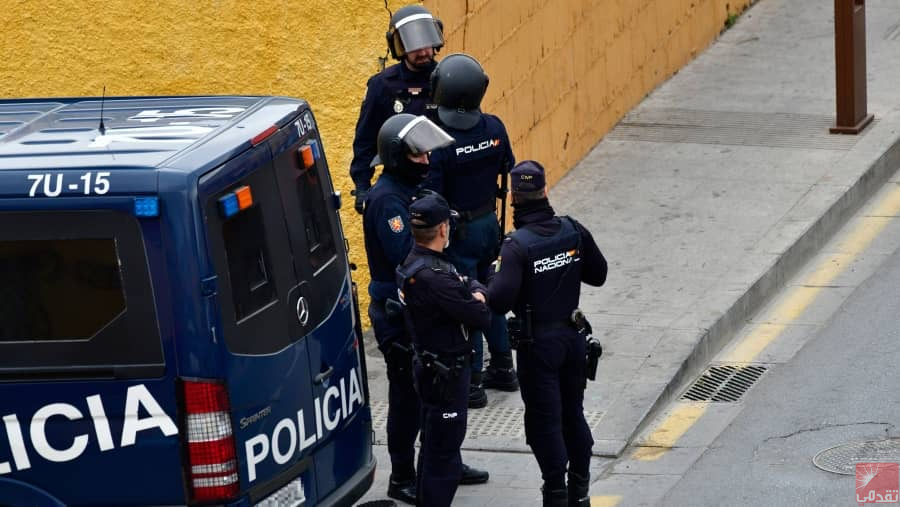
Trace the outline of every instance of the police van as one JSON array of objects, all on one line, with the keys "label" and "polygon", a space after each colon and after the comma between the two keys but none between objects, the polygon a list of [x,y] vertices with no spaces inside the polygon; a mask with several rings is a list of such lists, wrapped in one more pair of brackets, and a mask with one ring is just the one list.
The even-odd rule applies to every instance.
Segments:
[{"label": "police van", "polygon": [[0,109],[0,505],[350,505],[364,494],[373,481],[372,426],[357,303],[339,217],[340,195],[333,189],[316,122],[306,101],[277,97],[159,97],[139,98],[2,100]]}]

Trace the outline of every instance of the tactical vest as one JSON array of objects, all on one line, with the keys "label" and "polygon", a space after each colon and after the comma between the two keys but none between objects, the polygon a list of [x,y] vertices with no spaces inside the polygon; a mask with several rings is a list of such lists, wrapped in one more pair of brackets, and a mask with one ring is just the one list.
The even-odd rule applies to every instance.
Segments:
[{"label": "tactical vest", "polygon": [[416,275],[424,269],[447,272],[457,275],[457,270],[452,264],[434,256],[416,257],[412,262],[407,265],[400,264],[396,270],[397,295],[402,306],[408,331],[417,350],[424,349],[440,356],[454,355],[464,353],[470,350],[471,346],[468,342],[469,333],[465,326],[460,323],[458,336],[449,340],[440,333],[435,332],[434,325],[440,322],[441,313],[438,308],[423,308],[427,313],[418,315],[414,318],[407,304],[406,293],[415,282]]},{"label": "tactical vest", "polygon": [[578,307],[581,283],[581,235],[570,217],[560,217],[561,227],[556,233],[550,236],[542,236],[533,231],[530,226],[524,226],[511,233],[510,237],[522,247],[526,256],[525,274],[514,310],[517,316],[523,316],[526,304],[532,306],[532,321],[536,327],[557,322],[568,321],[573,310]]},{"label": "tactical vest", "polygon": [[482,212],[485,207],[493,210],[497,193],[497,175],[508,170],[506,136],[502,125],[493,115],[483,114],[483,124],[466,131],[456,129],[448,130],[456,140],[454,145],[444,148],[451,162],[444,172],[444,195],[456,210],[462,213],[478,210]]}]

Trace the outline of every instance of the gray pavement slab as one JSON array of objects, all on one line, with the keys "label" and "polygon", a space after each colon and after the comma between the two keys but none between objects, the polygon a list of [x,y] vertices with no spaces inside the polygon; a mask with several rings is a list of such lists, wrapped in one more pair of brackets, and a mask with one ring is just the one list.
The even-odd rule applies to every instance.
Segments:
[{"label": "gray pavement slab", "polygon": [[[679,390],[811,257],[884,182],[900,183],[900,99],[895,90],[900,77],[899,3],[895,0],[867,1],[868,109],[877,119],[861,136],[837,136],[826,133],[835,116],[833,3],[819,0],[760,0],[712,45],[635,107],[598,145],[549,192],[556,211],[572,215],[589,228],[611,265],[606,286],[583,289],[582,306],[605,343],[599,382],[589,384],[584,406],[596,440],[593,453],[611,457],[621,455],[653,413],[680,394]],[[464,450],[492,450],[489,467],[515,466],[529,491],[537,494],[541,477],[523,439],[519,394],[488,391],[489,407],[473,412]],[[375,424],[380,478],[390,467],[384,451],[383,412],[387,394],[382,360],[369,346],[371,399],[378,408]],[[534,503],[512,492],[495,492],[505,481],[465,493],[467,505],[514,505]],[[640,475],[621,474],[622,487],[641,487]],[[891,246],[886,244],[871,255],[887,253]],[[649,490],[647,504],[659,499]],[[845,295],[836,287],[834,302]]]}]

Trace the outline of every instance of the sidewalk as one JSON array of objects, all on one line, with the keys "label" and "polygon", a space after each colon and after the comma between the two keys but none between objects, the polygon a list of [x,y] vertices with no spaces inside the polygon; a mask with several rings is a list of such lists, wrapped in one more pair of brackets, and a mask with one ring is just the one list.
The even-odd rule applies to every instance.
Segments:
[{"label": "sidewalk", "polygon": [[[867,1],[868,110],[877,118],[860,136],[837,136],[827,133],[835,115],[833,3],[819,0],[760,0],[709,48],[631,111],[550,193],[550,201],[560,213],[571,214],[588,227],[611,265],[605,287],[584,287],[582,304],[605,348],[597,379],[586,391],[585,412],[595,438],[595,479],[612,459],[620,455],[650,414],[680,394],[679,390],[731,336],[732,332],[784,283],[900,165],[900,66],[900,4],[895,0]],[[470,412],[464,459],[493,473],[488,485],[460,488],[454,505],[536,505],[539,501],[540,473],[525,443],[522,425],[523,406],[519,394],[488,391],[489,406]],[[379,463],[376,481],[364,501],[383,498],[390,466],[385,449],[386,382],[382,360],[370,346],[369,372]]]}]

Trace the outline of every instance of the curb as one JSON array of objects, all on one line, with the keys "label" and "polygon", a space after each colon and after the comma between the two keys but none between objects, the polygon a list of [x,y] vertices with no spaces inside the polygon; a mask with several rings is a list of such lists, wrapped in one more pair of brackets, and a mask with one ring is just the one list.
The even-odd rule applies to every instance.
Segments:
[{"label": "curb", "polygon": [[625,447],[615,455],[609,453],[593,455],[603,457],[619,457],[638,434],[651,422],[658,412],[670,403],[683,389],[686,382],[693,379],[700,371],[733,337],[736,332],[779,291],[785,287],[787,282],[809,261],[890,178],[900,167],[900,135],[895,135],[888,148],[878,156],[849,188],[792,244],[777,259],[701,336],[698,342],[659,396],[649,408],[627,440]]}]

